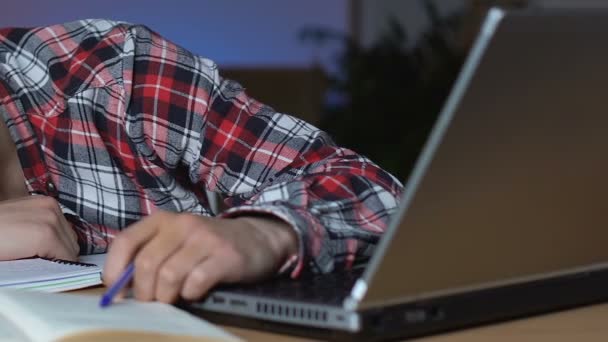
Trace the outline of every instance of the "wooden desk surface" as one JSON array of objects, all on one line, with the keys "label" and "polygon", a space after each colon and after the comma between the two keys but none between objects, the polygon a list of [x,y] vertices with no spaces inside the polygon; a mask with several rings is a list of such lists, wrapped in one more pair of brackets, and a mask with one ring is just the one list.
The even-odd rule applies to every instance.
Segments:
[{"label": "wooden desk surface", "polygon": [[[608,303],[590,306],[549,314],[469,329],[413,340],[419,342],[480,342],[491,341],[495,342],[510,341],[560,342],[565,341],[606,341],[608,337]],[[221,327],[247,341],[265,341],[269,342],[278,341],[294,342],[313,341],[310,339],[300,338],[254,330],[225,326]],[[99,295],[103,290],[102,286],[74,291],[72,293]]]}]

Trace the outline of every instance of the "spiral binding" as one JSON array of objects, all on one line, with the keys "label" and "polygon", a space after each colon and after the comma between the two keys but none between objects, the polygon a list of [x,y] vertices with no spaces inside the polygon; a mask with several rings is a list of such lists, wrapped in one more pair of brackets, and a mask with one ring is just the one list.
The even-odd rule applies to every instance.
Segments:
[{"label": "spiral binding", "polygon": [[61,264],[77,266],[90,267],[98,267],[98,265],[94,264],[87,263],[81,262],[70,261],[62,259],[46,259],[48,260],[57,263]]}]

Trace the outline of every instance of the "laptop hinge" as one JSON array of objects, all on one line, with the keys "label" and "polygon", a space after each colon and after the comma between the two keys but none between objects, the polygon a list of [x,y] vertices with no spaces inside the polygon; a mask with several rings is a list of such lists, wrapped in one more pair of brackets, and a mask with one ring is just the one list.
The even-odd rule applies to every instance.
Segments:
[{"label": "laptop hinge", "polygon": [[343,303],[343,307],[347,310],[355,310],[366,293],[368,288],[367,284],[365,280],[360,278],[356,282],[351,291],[348,297],[346,297]]}]

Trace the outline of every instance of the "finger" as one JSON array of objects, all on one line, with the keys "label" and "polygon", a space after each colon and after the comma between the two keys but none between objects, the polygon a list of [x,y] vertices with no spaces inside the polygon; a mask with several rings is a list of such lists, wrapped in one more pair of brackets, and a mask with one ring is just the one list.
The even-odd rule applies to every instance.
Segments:
[{"label": "finger", "polygon": [[68,223],[57,201],[51,197],[41,196],[39,197],[32,197],[31,201],[42,208],[42,212],[47,212],[49,222],[57,231],[59,237],[71,254],[68,260],[72,260],[77,257],[79,248],[77,245],[76,241],[73,241],[74,232],[71,227],[71,224]]},{"label": "finger", "polygon": [[68,224],[62,214],[54,214],[58,216],[54,221],[53,224],[59,238],[65,247],[66,251],[68,251],[70,255],[69,259],[65,260],[72,260],[77,258],[79,249],[76,242],[73,239],[72,235],[74,234],[71,227],[71,225],[67,228]]},{"label": "finger", "polygon": [[[6,260],[38,256],[51,259],[56,258],[62,258],[70,260],[71,253],[66,248],[63,242],[58,236],[56,230],[41,219],[36,221],[36,214],[32,214],[34,218],[29,221],[23,221],[14,223],[7,227],[3,228],[2,233],[12,238],[8,239],[0,239],[0,260]],[[9,218],[7,222],[15,222]],[[23,248],[23,246],[32,246],[29,248]]]},{"label": "finger", "polygon": [[161,264],[182,246],[182,239],[176,234],[166,231],[160,232],[145,244],[136,255],[134,260],[135,266],[135,273],[133,283],[135,297],[139,300],[146,301],[154,300],[155,298],[157,280]]},{"label": "finger", "polygon": [[158,301],[168,303],[172,303],[177,300],[188,275],[199,264],[208,257],[208,248],[199,243],[191,242],[193,240],[189,240],[184,245],[162,264],[158,273],[155,296]]},{"label": "finger", "polygon": [[48,258],[65,260],[68,261],[74,261],[74,262],[78,261],[78,257],[71,248],[65,246],[62,241],[61,247],[64,247],[62,248],[56,248],[52,251],[48,253]]},{"label": "finger", "polygon": [[64,235],[57,226],[59,221],[58,217],[54,211],[48,207],[34,212],[28,213],[27,220],[23,221],[24,226],[34,233],[32,237],[36,242],[35,252],[39,257],[62,259],[71,261],[75,261],[76,257],[70,247]]},{"label": "finger", "polygon": [[58,207],[55,213],[56,217],[55,224],[59,234],[62,240],[66,246],[72,253],[76,257],[79,253],[79,246],[77,241],[77,237],[72,225],[65,217]]},{"label": "finger", "polygon": [[115,237],[109,247],[108,254],[103,273],[103,280],[106,285],[110,285],[118,279],[123,271],[132,260],[139,249],[157,233],[158,227],[158,215],[152,215],[128,227]]},{"label": "finger", "polygon": [[33,226],[38,226],[38,234],[36,234],[39,240],[36,250],[38,256],[54,259],[61,259],[71,261],[76,261],[77,259],[72,250],[68,246],[58,229],[52,225],[42,223],[32,223]]},{"label": "finger", "polygon": [[[75,260],[79,249],[75,248],[63,226],[65,219],[55,199],[44,196],[30,196],[26,197],[2,202],[1,211],[3,219],[7,222],[13,222],[10,224],[14,230],[16,222],[21,228],[21,232],[31,232],[32,234],[22,234],[24,239],[22,243],[18,243],[13,239],[13,246],[10,246],[14,253],[24,257],[37,255],[42,257],[51,258],[60,258],[73,261]],[[23,246],[31,245],[31,247],[24,250]]]},{"label": "finger", "polygon": [[70,246],[74,251],[75,255],[78,255],[80,251],[80,247],[78,243],[78,236],[75,229],[76,229],[70,220],[66,216],[62,211],[60,206],[57,204],[58,213],[62,231],[64,232],[66,239]]},{"label": "finger", "polygon": [[74,252],[75,256],[79,255],[80,250],[80,246],[78,242],[78,236],[75,230],[75,228],[73,224],[69,221],[64,216],[63,219],[65,230],[67,233],[67,237],[70,244],[70,246]]},{"label": "finger", "polygon": [[226,264],[226,260],[217,255],[213,255],[200,263],[190,272],[185,281],[180,294],[185,300],[198,300],[210,290],[214,286],[222,280],[228,268]]}]

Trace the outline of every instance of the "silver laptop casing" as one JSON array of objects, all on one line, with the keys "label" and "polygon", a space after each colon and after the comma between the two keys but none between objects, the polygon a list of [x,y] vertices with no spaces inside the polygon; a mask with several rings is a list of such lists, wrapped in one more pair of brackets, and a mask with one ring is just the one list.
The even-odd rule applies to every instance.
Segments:
[{"label": "silver laptop casing", "polygon": [[220,290],[213,291],[200,306],[206,310],[299,325],[355,332],[361,330],[362,312],[390,306],[550,278],[607,268],[608,250],[608,96],[604,94],[608,77],[608,45],[601,40],[608,40],[608,12],[540,12],[506,13],[498,9],[491,9],[410,177],[399,208],[364,273],[341,306],[322,305],[236,294]]}]

